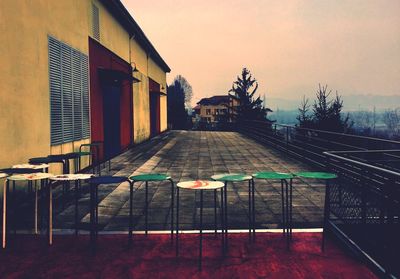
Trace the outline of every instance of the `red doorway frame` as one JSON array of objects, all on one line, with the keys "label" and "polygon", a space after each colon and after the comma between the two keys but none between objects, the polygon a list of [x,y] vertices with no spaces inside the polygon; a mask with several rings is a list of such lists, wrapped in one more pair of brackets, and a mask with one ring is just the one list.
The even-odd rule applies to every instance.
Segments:
[{"label": "red doorway frame", "polygon": [[[99,70],[113,70],[122,73],[128,77],[132,77],[132,68],[130,64],[92,38],[89,38],[89,58],[90,80],[90,105],[91,127],[91,141],[104,141],[104,130],[103,107],[103,95]],[[132,82],[128,79],[122,80],[121,90],[120,113],[120,141],[121,151],[127,148],[132,143],[133,127],[133,105]],[[104,153],[101,149],[100,159],[104,159]]]}]

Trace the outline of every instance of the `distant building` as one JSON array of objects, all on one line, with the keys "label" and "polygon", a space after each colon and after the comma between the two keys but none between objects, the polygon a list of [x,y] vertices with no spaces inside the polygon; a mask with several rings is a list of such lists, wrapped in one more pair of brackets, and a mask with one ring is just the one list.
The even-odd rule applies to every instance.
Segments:
[{"label": "distant building", "polygon": [[238,102],[234,100],[231,96],[227,95],[218,95],[208,98],[204,98],[199,101],[194,109],[194,113],[193,118],[195,127],[197,126],[200,128],[212,129],[219,128],[222,123],[229,123],[233,121],[232,117],[233,113],[233,107],[237,106]]}]

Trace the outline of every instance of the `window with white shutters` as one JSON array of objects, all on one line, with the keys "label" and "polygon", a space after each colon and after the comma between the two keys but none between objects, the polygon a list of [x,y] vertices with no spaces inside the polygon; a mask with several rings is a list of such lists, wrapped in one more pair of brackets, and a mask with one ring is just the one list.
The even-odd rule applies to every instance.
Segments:
[{"label": "window with white shutters", "polygon": [[85,139],[90,137],[89,113],[88,62],[88,56],[58,40],[50,36],[48,37],[49,59],[50,100],[51,143],[51,145],[56,145],[77,140]]}]

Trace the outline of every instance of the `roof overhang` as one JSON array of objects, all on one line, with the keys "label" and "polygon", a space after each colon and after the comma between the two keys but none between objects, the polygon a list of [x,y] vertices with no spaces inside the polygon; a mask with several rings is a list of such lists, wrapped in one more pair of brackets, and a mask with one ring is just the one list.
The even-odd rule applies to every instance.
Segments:
[{"label": "roof overhang", "polygon": [[171,70],[167,64],[160,55],[150,41],[146,36],[143,31],[130,14],[120,0],[99,0],[110,12],[119,22],[127,31],[146,51],[152,60],[164,71],[169,73]]}]

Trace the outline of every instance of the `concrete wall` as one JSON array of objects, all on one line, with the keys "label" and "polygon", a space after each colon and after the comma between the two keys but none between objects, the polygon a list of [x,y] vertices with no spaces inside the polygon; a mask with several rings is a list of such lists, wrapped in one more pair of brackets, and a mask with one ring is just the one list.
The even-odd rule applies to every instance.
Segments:
[{"label": "concrete wall", "polygon": [[[1,40],[0,49],[1,56],[0,85],[0,168],[27,161],[30,157],[43,156],[50,154],[66,153],[78,149],[81,143],[90,141],[90,139],[56,146],[50,146],[50,119],[48,53],[48,45],[47,36],[50,35],[88,55],[88,36],[92,36],[91,0],[60,0],[56,1],[40,0],[33,1],[21,0],[6,0],[0,2],[0,36]],[[92,1],[99,8],[100,20],[100,43],[128,62],[136,62],[142,82],[133,84],[134,120],[134,142],[140,142],[149,138],[150,133],[148,83],[148,75],[165,87],[166,74],[148,57],[146,53],[133,38],[130,42],[128,33],[97,0]],[[162,130],[166,129],[166,102],[162,97],[161,106],[162,115],[161,124]],[[59,172],[60,168],[52,168],[52,172]]]}]

